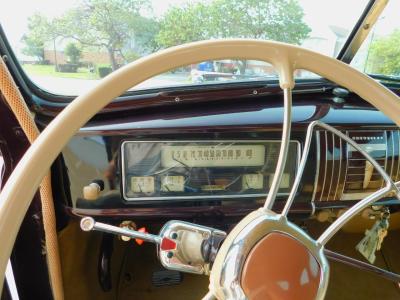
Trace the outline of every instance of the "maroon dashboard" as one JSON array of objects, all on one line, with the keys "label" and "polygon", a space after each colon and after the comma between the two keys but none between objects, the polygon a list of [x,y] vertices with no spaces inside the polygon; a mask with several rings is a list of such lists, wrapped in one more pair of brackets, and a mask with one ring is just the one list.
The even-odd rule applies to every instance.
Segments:
[{"label": "maroon dashboard", "polygon": [[[223,218],[240,217],[262,205],[266,197],[275,165],[280,137],[283,111],[280,97],[271,100],[267,96],[255,98],[213,102],[206,106],[201,103],[166,107],[162,111],[150,108],[134,113],[120,113],[110,122],[106,120],[94,120],[85,127],[71,140],[62,153],[67,172],[71,197],[65,207],[69,214],[117,218],[131,217],[147,219],[195,219],[205,217]],[[398,180],[400,173],[399,149],[400,133],[390,120],[379,112],[364,104],[349,103],[338,105],[326,98],[324,103],[310,99],[310,95],[295,94],[292,119],[293,127],[291,138],[292,146],[288,158],[287,167],[275,207],[279,210],[293,182],[304,143],[307,126],[312,120],[320,120],[334,126],[348,135],[381,164],[394,180]],[[341,139],[324,130],[314,130],[311,150],[292,213],[308,217],[320,209],[331,208],[346,208],[381,187],[384,183],[375,170],[371,169],[363,156]],[[96,179],[104,183],[104,189],[96,199],[85,199],[83,189]],[[381,201],[390,204],[396,201],[389,196]]]}]

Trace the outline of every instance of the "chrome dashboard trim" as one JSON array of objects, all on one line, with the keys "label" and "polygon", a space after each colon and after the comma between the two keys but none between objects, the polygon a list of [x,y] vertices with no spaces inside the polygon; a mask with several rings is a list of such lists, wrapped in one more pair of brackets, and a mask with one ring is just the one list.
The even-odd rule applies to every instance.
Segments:
[{"label": "chrome dashboard trim", "polygon": [[[127,197],[125,193],[125,166],[124,162],[125,160],[123,148],[126,143],[197,143],[233,143],[237,142],[250,143],[281,143],[281,140],[272,140],[268,139],[264,140],[258,139],[250,140],[252,139],[237,139],[235,140],[231,139],[223,140],[219,139],[217,140],[211,139],[207,140],[203,139],[199,140],[148,140],[140,139],[142,140],[127,139],[122,142],[120,146],[121,164],[120,162],[121,172],[121,183],[122,191],[121,193],[124,200],[129,203],[147,201],[156,201],[179,200],[191,200],[214,199],[228,199],[251,198],[260,198],[268,196],[268,193],[233,195],[213,195],[191,196],[173,196],[141,197]],[[295,174],[297,174],[300,162],[301,152],[301,144],[299,140],[290,140],[289,143],[296,143],[296,167]],[[285,196],[289,195],[289,192],[285,193],[277,193],[277,196]]]},{"label": "chrome dashboard trim", "polygon": [[336,198],[340,183],[340,179],[342,172],[342,150],[343,152],[342,145],[342,140],[343,139],[339,138],[339,154],[340,152],[339,159],[339,173],[338,171],[339,176],[336,187],[335,193],[333,198],[334,200],[338,198]]},{"label": "chrome dashboard trim", "polygon": [[387,131],[390,133],[391,139],[392,148],[391,163],[390,177],[393,178],[394,162],[395,158],[395,154],[394,137],[394,132],[392,131]]},{"label": "chrome dashboard trim", "polygon": [[[342,192],[340,196],[340,199],[344,198],[343,197],[346,185],[346,180],[348,175],[349,163],[349,148],[347,142],[345,145],[346,164],[345,173],[343,181],[343,187]],[[346,131],[345,135],[349,136],[349,131]]]},{"label": "chrome dashboard trim", "polygon": [[400,131],[398,130],[396,130],[398,137],[398,144],[397,161],[397,171],[395,176],[395,180],[397,181],[399,177],[400,165]]},{"label": "chrome dashboard trim", "polygon": [[[386,146],[385,153],[385,161],[384,166],[385,174],[387,170],[388,158],[388,145],[387,132],[386,129],[383,133],[385,146]],[[382,188],[384,187],[384,181],[382,181],[381,189]],[[389,176],[390,178],[390,175]]]},{"label": "chrome dashboard trim", "polygon": [[335,136],[336,135],[332,134],[332,160],[331,175],[329,188],[327,196],[327,201],[331,200],[330,199],[331,191],[334,178],[335,166]]},{"label": "chrome dashboard trim", "polygon": [[318,201],[323,201],[323,197],[325,189],[326,178],[327,174],[327,155],[328,151],[327,140],[327,132],[328,131],[324,130],[325,140],[325,161],[324,176],[322,184],[321,191],[320,200]]},{"label": "chrome dashboard trim", "polygon": [[[282,215],[286,215],[289,211],[291,206],[294,201],[294,198],[299,186],[300,181],[304,171],[310,148],[313,131],[315,127],[321,127],[328,131],[344,140],[363,155],[374,167],[381,175],[386,183],[386,187],[370,195],[374,198],[367,197],[355,205],[333,223],[322,235],[318,240],[325,243],[329,240],[331,236],[339,230],[348,220],[342,223],[342,217],[346,215],[347,217],[347,212],[351,211],[361,203],[367,203],[363,208],[377,200],[378,199],[373,197],[376,193],[379,197],[390,191],[395,189],[397,198],[400,199],[400,192],[394,183],[391,178],[379,164],[376,160],[375,160],[355,142],[352,138],[331,126],[320,121],[313,121],[308,125],[305,146],[302,155],[302,157],[295,180],[282,213]],[[385,193],[381,194],[381,190],[385,190]],[[337,222],[339,227],[333,226]],[[354,215],[350,215],[351,218]]]},{"label": "chrome dashboard trim", "polygon": [[321,149],[320,144],[320,131],[316,131],[316,141],[317,145],[316,146],[317,150],[316,155],[316,173],[314,181],[314,187],[311,202],[313,205],[315,211],[315,199],[318,187],[319,180],[320,162],[320,153]]}]

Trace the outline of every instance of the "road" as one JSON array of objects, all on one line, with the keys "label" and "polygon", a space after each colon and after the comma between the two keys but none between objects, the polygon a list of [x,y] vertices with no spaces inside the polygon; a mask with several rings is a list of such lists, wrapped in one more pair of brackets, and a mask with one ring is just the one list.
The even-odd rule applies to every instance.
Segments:
[{"label": "road", "polygon": [[[48,91],[55,94],[70,95],[74,96],[79,95],[93,88],[98,85],[101,80],[92,80],[69,78],[54,77],[48,76],[33,75],[29,75],[33,82],[37,85],[44,90]],[[137,86],[131,88],[130,90],[141,89],[146,89],[154,87],[160,87],[182,85],[190,83],[188,74],[178,73],[180,74],[165,74],[157,76],[145,81]]]}]

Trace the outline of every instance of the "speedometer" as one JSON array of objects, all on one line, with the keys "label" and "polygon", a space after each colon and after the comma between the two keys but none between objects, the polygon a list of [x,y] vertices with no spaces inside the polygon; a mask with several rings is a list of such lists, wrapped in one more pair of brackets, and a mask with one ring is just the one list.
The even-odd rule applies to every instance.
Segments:
[{"label": "speedometer", "polygon": [[[136,141],[130,140],[123,142],[121,146],[122,168],[122,194],[126,201],[196,199],[219,198],[230,199],[248,197],[261,197],[267,195],[275,170],[281,141],[269,140],[212,140],[190,141]],[[283,179],[279,193],[287,195],[289,187],[294,179],[299,157],[299,143],[291,140]]]}]

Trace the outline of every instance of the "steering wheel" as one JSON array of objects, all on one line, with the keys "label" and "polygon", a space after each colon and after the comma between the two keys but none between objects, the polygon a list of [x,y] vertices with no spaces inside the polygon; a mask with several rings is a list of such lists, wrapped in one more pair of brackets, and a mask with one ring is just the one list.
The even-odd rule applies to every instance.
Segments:
[{"label": "steering wheel", "polygon": [[[203,61],[229,58],[258,60],[271,63],[278,71],[280,86],[284,92],[284,120],[281,146],[275,175],[264,207],[250,214],[240,221],[228,235],[218,253],[211,272],[210,281],[210,291],[205,298],[232,299],[265,299],[270,295],[290,300],[290,295],[298,299],[322,299],[326,292],[329,274],[329,266],[323,253],[324,245],[351,217],[389,191],[393,190],[399,194],[396,186],[385,172],[386,187],[361,201],[336,220],[316,241],[311,238],[297,226],[287,220],[286,216],[294,197],[292,192],[282,213],[278,214],[271,210],[279,187],[286,159],[290,136],[291,104],[291,90],[294,86],[293,72],[297,69],[307,69],[351,90],[376,107],[400,126],[400,108],[399,97],[383,86],[366,75],[335,59],[295,46],[277,42],[240,39],[195,42],[167,49],[140,59],[114,72],[102,80],[99,85],[70,103],[46,128],[23,156],[6,183],[0,195],[0,234],[2,249],[0,253],[0,284],[2,288],[6,266],[20,226],[32,198],[44,176],[57,156],[72,136],[92,117],[107,104],[130,88],[156,75],[178,67]],[[308,149],[304,150],[300,168],[304,168],[311,137],[308,133]],[[315,122],[313,126],[323,126],[334,131],[330,126]],[[298,175],[295,181],[297,187],[300,180]]]}]

